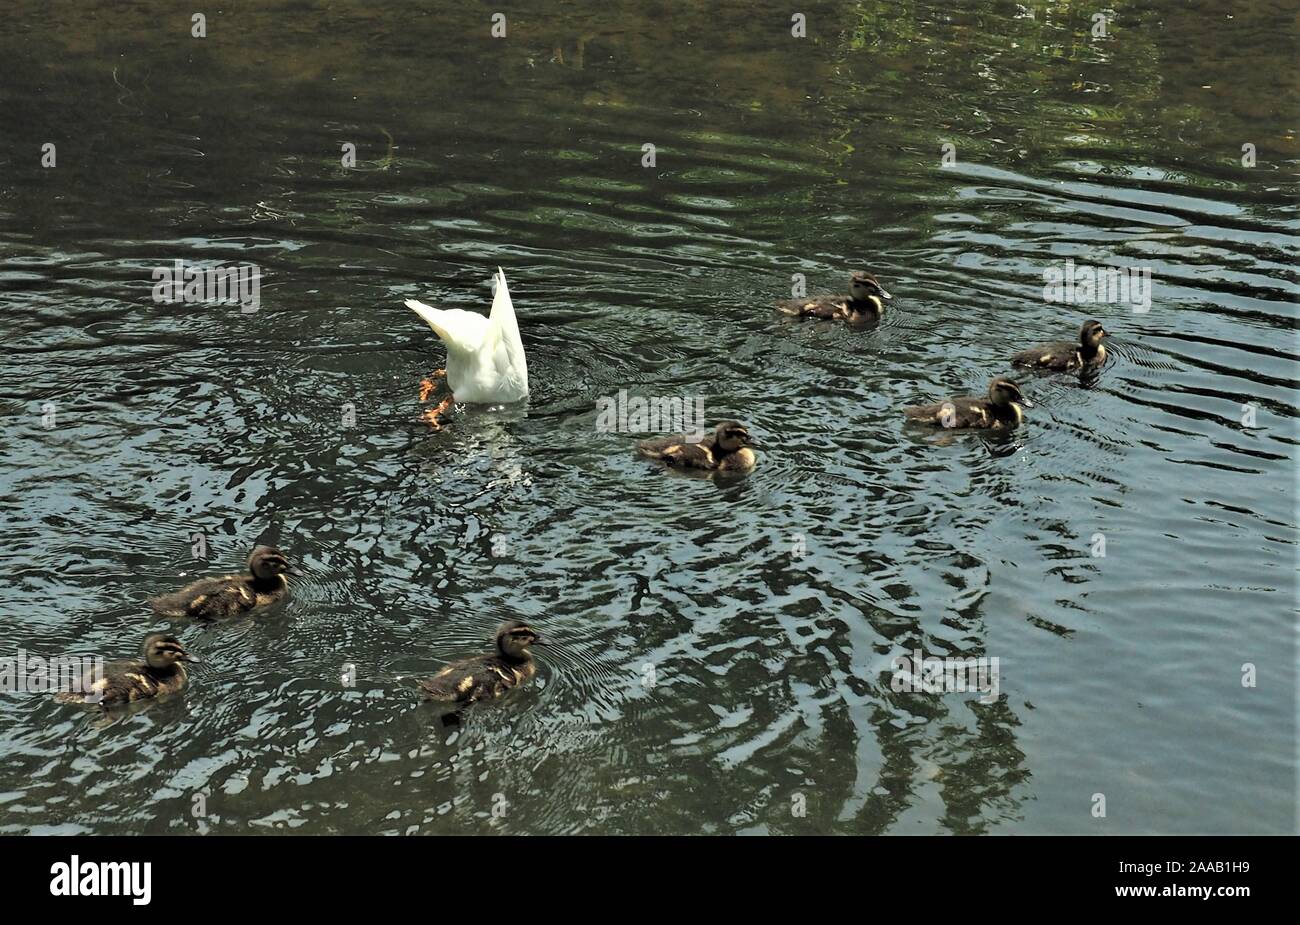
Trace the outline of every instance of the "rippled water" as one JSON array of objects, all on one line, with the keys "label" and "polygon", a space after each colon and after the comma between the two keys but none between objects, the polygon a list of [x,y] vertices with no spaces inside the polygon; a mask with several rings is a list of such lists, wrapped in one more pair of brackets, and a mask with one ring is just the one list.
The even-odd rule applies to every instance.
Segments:
[{"label": "rippled water", "polygon": [[[132,654],[150,628],[172,628],[207,662],[185,694],[109,726],[39,695],[0,696],[0,832],[1275,832],[1295,829],[1297,284],[1294,14],[1285,3],[1116,2],[1107,38],[1090,37],[1092,11],[1061,3],[807,3],[808,38],[791,37],[789,14],[738,3],[510,8],[506,39],[492,39],[487,10],[227,3],[194,39],[186,15],[95,2],[55,8],[22,0],[0,26],[0,306],[4,317],[0,652]],[[442,362],[442,347],[401,301],[485,310],[496,265],[510,278],[534,388],[528,407],[463,412],[440,434],[419,423],[418,380]],[[1095,382],[1029,377],[1030,424],[1008,439],[938,436],[903,427],[899,406],[983,386],[1016,348],[1069,334],[1093,314],[1114,333],[1111,361]],[[728,482],[670,477],[631,455],[633,436],[595,431],[595,400],[619,391],[704,397],[708,418],[742,418],[768,446],[754,475]],[[414,695],[414,680],[485,644],[496,623],[519,615],[555,638],[534,684],[450,729]],[[238,568],[255,542],[278,542],[309,572],[285,607],[254,622],[206,627],[153,620],[142,602],[194,576]],[[769,308],[802,272],[812,290],[839,289],[851,268],[873,269],[896,299],[878,328],[785,323]],[[176,260],[257,264],[264,272],[260,310],[153,302],[151,272]],[[1045,303],[1042,270],[1066,262],[1151,268],[1152,309]],[[1000,697],[893,692],[890,659],[913,651],[1000,659]],[[209,561],[192,559],[193,533],[206,535]]]}]

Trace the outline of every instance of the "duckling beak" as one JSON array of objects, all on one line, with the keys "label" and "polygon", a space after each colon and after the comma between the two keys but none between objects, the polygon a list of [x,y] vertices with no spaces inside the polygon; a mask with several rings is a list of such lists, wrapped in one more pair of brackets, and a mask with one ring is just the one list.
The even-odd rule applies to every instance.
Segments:
[{"label": "duckling beak", "polygon": [[295,565],[294,564],[290,564],[287,569],[287,573],[296,577],[306,577],[304,572]]},{"label": "duckling beak", "polygon": [[177,656],[178,660],[181,661],[193,664],[202,664],[202,660],[185,651]]},{"label": "duckling beak", "polygon": [[546,639],[539,635],[535,636],[530,645],[549,645],[549,640]]},{"label": "duckling beak", "polygon": [[879,293],[880,297],[886,300],[892,300],[892,295],[885,290],[881,287],[879,287]]},{"label": "duckling beak", "polygon": [[1034,407],[1033,402],[1021,395],[1017,400],[1024,408],[1030,408]]}]

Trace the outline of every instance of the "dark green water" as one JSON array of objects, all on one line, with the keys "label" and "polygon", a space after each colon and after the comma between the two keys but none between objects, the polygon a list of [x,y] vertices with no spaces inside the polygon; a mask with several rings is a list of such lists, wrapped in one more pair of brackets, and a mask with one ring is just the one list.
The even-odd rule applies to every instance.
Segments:
[{"label": "dark green water", "polygon": [[[1295,14],[1292,3],[1118,2],[1104,38],[1091,37],[1093,9],[1066,3],[806,3],[808,38],[790,36],[790,11],[737,3],[509,5],[506,38],[491,38],[490,7],[225,2],[193,39],[189,14],[151,4],[21,2],[0,18],[0,426],[0,652],[132,654],[150,628],[172,628],[208,662],[184,695],[108,727],[37,694],[0,694],[0,832],[657,832],[1016,833],[1287,832],[1296,829],[1296,173]],[[510,278],[534,389],[527,408],[465,411],[437,435],[418,422],[417,384],[444,352],[402,299],[485,310],[496,265]],[[1091,314],[1113,331],[1113,360],[1094,383],[1029,378],[1030,424],[1009,440],[940,439],[903,428],[899,406],[983,386],[1015,348],[1071,334]],[[731,484],[668,477],[631,456],[632,436],[595,431],[595,400],[619,391],[704,397],[709,418],[742,418],[770,446],[753,476]],[[535,684],[449,733],[413,694],[413,680],[484,644],[494,625],[524,615],[556,639]],[[194,575],[237,569],[254,542],[278,542],[308,570],[287,607],[258,621],[212,628],[153,620],[142,602]],[[812,290],[839,288],[852,268],[873,269],[896,299],[879,329],[781,324],[768,307],[803,272]],[[153,302],[151,272],[176,260],[257,264],[264,274],[259,311]],[[1046,303],[1042,271],[1066,262],[1151,268],[1151,310]],[[891,691],[890,659],[918,648],[930,655],[999,658],[1000,698]],[[209,561],[191,559],[193,532],[207,535]]]}]

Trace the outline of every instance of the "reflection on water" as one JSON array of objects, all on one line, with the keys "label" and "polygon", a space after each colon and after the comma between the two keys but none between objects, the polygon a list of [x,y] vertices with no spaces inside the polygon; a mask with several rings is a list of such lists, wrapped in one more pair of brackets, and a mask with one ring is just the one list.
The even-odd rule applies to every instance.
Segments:
[{"label": "reflection on water", "polygon": [[[1160,1],[1117,4],[1105,38],[1093,38],[1091,13],[1063,3],[819,3],[807,7],[808,38],[742,5],[518,9],[501,41],[481,11],[231,5],[195,40],[186,15],[24,3],[1,29],[0,290],[8,348],[0,368],[3,571],[0,652],[131,654],[153,626],[142,601],[193,576],[237,568],[254,542],[276,543],[306,565],[292,601],[264,619],[232,626],[169,625],[206,661],[187,694],[105,728],[37,696],[0,699],[0,830],[44,832],[1277,832],[1294,827],[1295,384],[1295,98],[1277,79],[1295,60],[1288,7],[1266,0],[1236,6]],[[481,310],[497,264],[509,275],[534,387],[528,405],[463,414],[437,435],[418,423],[417,387],[443,353],[403,300]],[[595,401],[619,392],[703,397],[709,418],[743,419],[768,446],[758,471],[743,480],[676,479],[633,455],[634,437],[595,428]],[[1109,367],[1086,380],[1022,376],[1036,406],[1025,429],[1001,438],[913,432],[899,407],[981,388],[1016,348],[1075,332],[1085,312],[1114,332]],[[414,683],[457,655],[482,650],[498,622],[526,617],[555,640],[534,683],[452,730],[418,702]],[[810,291],[839,291],[854,268],[873,270],[896,298],[882,324],[864,329],[790,322],[768,308],[803,273]],[[152,271],[176,261],[261,267],[259,310],[153,302]],[[1152,309],[1045,303],[1042,270],[1066,263],[1151,268]],[[938,657],[999,658],[1001,698],[894,691],[892,659],[919,650]],[[205,535],[211,558],[193,561],[193,533]]]}]

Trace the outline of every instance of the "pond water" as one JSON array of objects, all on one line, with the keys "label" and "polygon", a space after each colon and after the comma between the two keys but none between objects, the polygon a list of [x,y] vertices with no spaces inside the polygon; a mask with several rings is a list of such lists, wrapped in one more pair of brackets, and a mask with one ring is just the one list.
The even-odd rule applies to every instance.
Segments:
[{"label": "pond water", "polygon": [[[190,15],[94,1],[56,6],[16,0],[0,26],[0,300],[6,343],[0,367],[0,653],[133,655],[149,630],[172,629],[205,661],[185,693],[110,724],[36,694],[0,694],[0,831],[50,833],[1027,833],[1292,832],[1296,826],[1296,136],[1294,7],[1281,2],[1116,1],[1102,13],[1065,2],[819,2],[800,4],[807,36],[792,36],[792,13],[739,3],[511,5],[499,38],[488,7],[226,2],[196,38]],[[444,362],[444,349],[402,300],[486,311],[495,267],[507,275],[530,363],[532,397],[524,407],[459,409],[440,433],[420,422],[419,380]],[[765,445],[756,472],[730,481],[675,477],[634,456],[635,435],[597,429],[596,403],[620,392],[703,400],[708,419],[740,418]],[[925,433],[903,425],[901,406],[983,388],[1016,349],[1073,334],[1091,316],[1112,332],[1108,365],[1094,378],[1020,376],[1034,407],[1011,437]],[[414,686],[453,657],[485,649],[497,623],[525,617],[553,639],[534,683],[446,728]],[[307,572],[284,607],[233,626],[154,619],[143,602],[198,575],[236,571],[257,542],[278,543]],[[880,326],[791,323],[771,310],[803,274],[809,292],[842,291],[852,269],[874,271],[895,298]],[[258,309],[153,300],[153,272],[176,262],[258,267]],[[895,691],[894,659],[918,650],[927,656],[997,659],[997,696]],[[1149,269],[1150,306],[1046,301],[1043,271],[1068,266]]]}]

